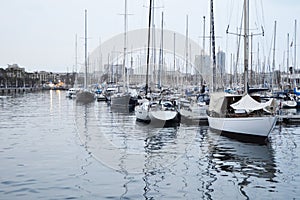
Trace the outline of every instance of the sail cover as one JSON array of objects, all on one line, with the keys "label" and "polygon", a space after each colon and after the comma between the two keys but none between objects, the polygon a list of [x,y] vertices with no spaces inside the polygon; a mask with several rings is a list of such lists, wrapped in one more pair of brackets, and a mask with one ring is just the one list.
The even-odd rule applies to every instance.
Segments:
[{"label": "sail cover", "polygon": [[257,102],[257,101],[253,99],[250,95],[246,94],[246,95],[242,97],[239,101],[230,105],[232,108],[238,110],[238,109],[242,110],[246,110],[247,113],[252,112],[256,110],[264,109],[265,111],[272,112],[267,108],[274,106],[274,104],[273,99],[270,100],[264,103]]},{"label": "sail cover", "polygon": [[220,114],[225,112],[226,108],[226,94],[223,92],[218,92],[214,93],[211,93],[210,96],[209,111],[216,112],[216,113],[220,113]]}]

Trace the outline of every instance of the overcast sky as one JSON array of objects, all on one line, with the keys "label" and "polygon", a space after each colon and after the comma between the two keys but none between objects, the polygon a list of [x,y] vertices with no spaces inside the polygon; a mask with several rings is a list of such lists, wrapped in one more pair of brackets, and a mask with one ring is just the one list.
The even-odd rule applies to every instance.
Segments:
[{"label": "overcast sky", "polygon": [[[0,67],[5,67],[9,64],[17,63],[28,71],[38,71],[42,70],[58,72],[65,71],[71,71],[75,62],[75,34],[78,34],[78,42],[79,62],[83,62],[84,10],[88,9],[88,51],[92,51],[99,45],[100,37],[102,42],[124,31],[124,18],[120,14],[124,13],[124,0],[1,0],[0,11]],[[257,50],[258,43],[260,43],[261,55],[269,58],[274,28],[274,21],[277,20],[276,54],[276,65],[282,64],[287,47],[287,34],[290,33],[290,43],[294,38],[294,20],[298,19],[297,47],[300,42],[300,0],[250,0],[251,32],[258,33],[262,30],[258,27],[263,26],[265,31],[265,36],[255,38],[253,48]],[[185,34],[185,27],[186,15],[189,16],[189,37],[202,45],[203,25],[203,16],[206,16],[206,35],[209,35],[209,0],[155,0],[156,7],[155,14],[156,25],[160,27],[160,20],[161,12],[164,11],[165,23],[165,28],[174,31]],[[217,47],[227,52],[227,62],[231,53],[236,53],[236,36],[226,35],[227,25],[230,25],[229,31],[235,32],[241,21],[243,0],[214,0],[216,36],[221,37],[216,40]],[[128,13],[133,14],[128,17],[128,30],[143,28],[147,27],[148,5],[149,0],[128,0]],[[300,51],[298,47],[297,52],[299,59]],[[208,48],[208,39],[206,45]]]}]

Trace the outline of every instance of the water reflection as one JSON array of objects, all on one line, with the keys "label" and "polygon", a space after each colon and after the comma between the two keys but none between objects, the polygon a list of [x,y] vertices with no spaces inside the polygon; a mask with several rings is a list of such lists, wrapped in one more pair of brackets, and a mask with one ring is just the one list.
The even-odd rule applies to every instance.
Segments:
[{"label": "water reflection", "polygon": [[244,143],[221,136],[210,131],[207,126],[190,125],[182,124],[177,127],[159,128],[137,123],[133,113],[113,112],[105,102],[97,102],[87,105],[82,105],[64,97],[63,93],[52,91],[20,95],[0,101],[0,124],[1,130],[0,159],[1,163],[0,168],[2,172],[0,184],[1,188],[0,195],[3,199],[14,199],[19,198],[30,199],[178,199],[292,199],[299,196],[299,157],[300,153],[299,142],[299,126],[282,124],[275,127],[271,134],[271,141],[266,145],[262,146],[255,144]]},{"label": "water reflection", "polygon": [[[252,197],[258,197],[256,192],[252,189],[267,189],[270,191],[274,191],[274,186],[270,183],[276,183],[276,166],[274,156],[274,151],[272,148],[272,144],[264,145],[244,143],[221,136],[216,141],[210,140],[213,148],[210,148],[210,152],[208,154],[209,159],[211,162],[210,171],[214,172],[217,178],[215,182],[209,187],[221,189],[220,186],[219,176],[223,176],[223,182],[225,176],[228,182],[236,182],[238,191],[246,198],[248,199]],[[231,187],[230,193],[225,192],[226,195],[231,196],[234,191]],[[220,197],[216,189],[212,194],[214,196]],[[257,177],[256,181],[253,180]],[[264,183],[268,181],[268,184]]]},{"label": "water reflection", "polygon": [[191,131],[189,132],[183,131],[188,128],[170,127],[154,127],[136,122],[134,113],[126,114],[119,112],[110,112],[110,109],[104,104],[96,104],[90,107],[78,106],[76,108],[76,123],[79,136],[88,152],[103,164],[118,171],[125,173],[144,173],[145,166],[150,171],[154,171],[167,166],[176,161],[185,151],[186,146],[190,145],[196,133]]},{"label": "water reflection", "polygon": [[[274,142],[264,145],[245,143],[222,136],[213,132],[206,126],[185,125],[163,128],[150,126],[143,123],[136,122],[134,113],[113,112],[104,102],[83,106],[76,106],[76,125],[83,145],[92,157],[100,162],[105,166],[118,172],[122,175],[123,179],[121,187],[123,190],[119,198],[132,198],[132,194],[136,194],[136,185],[143,185],[143,199],[164,199],[163,193],[176,198],[192,199],[196,197],[210,199],[231,198],[235,199],[246,198],[266,198],[269,194],[278,191],[278,167],[275,159]],[[86,164],[91,162],[90,157],[87,157]],[[138,176],[142,176],[140,180],[136,180]],[[274,135],[278,136],[275,129]],[[262,195],[258,195],[261,190]]]},{"label": "water reflection", "polygon": [[111,112],[117,113],[128,114],[132,113],[130,114],[134,113],[134,111],[128,107],[118,107],[120,108],[116,107],[111,107],[109,102],[108,104],[107,102],[107,104],[109,107]]}]

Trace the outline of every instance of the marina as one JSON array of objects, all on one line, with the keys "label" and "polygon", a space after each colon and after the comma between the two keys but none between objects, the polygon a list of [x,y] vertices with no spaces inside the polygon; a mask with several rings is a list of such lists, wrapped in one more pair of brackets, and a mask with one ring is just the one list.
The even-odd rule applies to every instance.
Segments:
[{"label": "marina", "polygon": [[102,1],[72,2],[68,0],[59,3],[45,0],[38,3],[32,0],[17,4],[7,1],[0,9],[0,24],[3,29],[1,39],[0,81],[0,200],[14,199],[143,199],[147,200],[202,199],[297,199],[300,195],[300,72],[297,61],[300,55],[298,50],[297,13],[300,3],[286,1],[270,2],[266,1],[234,0],[229,1],[199,0],[182,1],[158,0],[106,2]]},{"label": "marina", "polygon": [[299,125],[277,124],[270,134],[269,143],[262,145],[238,141],[224,136],[212,130],[206,125],[190,124],[182,122],[179,126],[171,127],[153,127],[136,121],[134,112],[115,111],[105,101],[95,102],[85,105],[66,97],[66,91],[54,90],[48,90],[40,92],[22,94],[6,99],[0,99],[0,124],[1,128],[0,157],[0,170],[6,173],[1,173],[0,199],[200,199],[291,199],[296,198],[300,195],[299,190],[300,181],[299,176],[299,156],[300,129]]}]

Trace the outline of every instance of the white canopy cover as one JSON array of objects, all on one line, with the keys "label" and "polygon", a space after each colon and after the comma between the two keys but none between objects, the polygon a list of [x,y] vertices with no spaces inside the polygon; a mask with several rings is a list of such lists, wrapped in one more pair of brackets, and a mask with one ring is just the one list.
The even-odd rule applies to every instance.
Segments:
[{"label": "white canopy cover", "polygon": [[230,105],[232,108],[238,110],[238,109],[243,110],[244,110],[248,113],[253,112],[253,111],[262,109],[268,112],[272,112],[272,107],[274,107],[274,100],[272,99],[264,103],[257,102],[257,101],[253,99],[250,95],[246,94],[246,95],[242,97],[239,101]]}]

